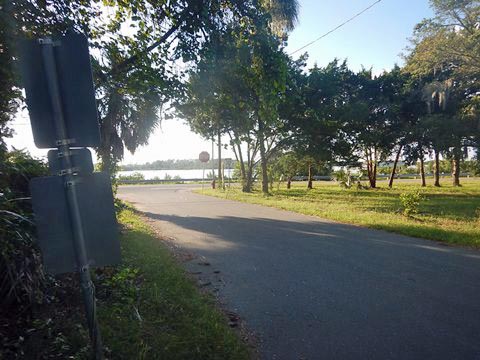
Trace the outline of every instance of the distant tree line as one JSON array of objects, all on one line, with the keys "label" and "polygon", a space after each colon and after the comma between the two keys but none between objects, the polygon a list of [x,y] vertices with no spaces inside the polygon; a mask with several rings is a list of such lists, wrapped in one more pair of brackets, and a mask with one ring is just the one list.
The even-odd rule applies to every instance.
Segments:
[{"label": "distant tree line", "polygon": [[[152,162],[148,162],[144,164],[132,164],[122,165],[118,168],[123,171],[146,170],[184,170],[201,169],[205,168],[210,169],[213,167],[218,168],[219,163],[219,159],[214,159],[212,165],[212,160],[206,163],[202,163],[197,159],[190,159],[178,160],[171,159],[167,160],[157,160]],[[230,159],[222,159],[225,169],[231,169],[236,167],[237,161]]]}]

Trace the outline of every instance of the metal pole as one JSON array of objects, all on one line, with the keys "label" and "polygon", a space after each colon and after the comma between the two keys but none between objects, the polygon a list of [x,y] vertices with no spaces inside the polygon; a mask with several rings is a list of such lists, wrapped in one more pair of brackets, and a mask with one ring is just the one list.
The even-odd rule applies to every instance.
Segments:
[{"label": "metal pole", "polygon": [[214,156],[214,141],[212,136],[212,159],[211,157],[212,165],[212,188],[215,189],[215,173]]},{"label": "metal pole", "polygon": [[221,184],[224,191],[225,189],[225,161],[222,161],[221,166],[221,171],[222,169],[221,176]]},{"label": "metal pole", "polygon": [[99,360],[103,358],[103,350],[99,328],[96,316],[96,310],[95,289],[91,279],[86,248],[81,216],[79,206],[77,190],[78,178],[74,173],[71,158],[70,145],[71,139],[68,139],[63,113],[60,92],[56,70],[56,66],[54,52],[54,44],[50,38],[38,40],[42,46],[42,53],[50,96],[51,98],[57,137],[57,145],[62,162],[65,181],[65,188],[70,219],[72,223],[75,252],[80,281],[85,304],[86,315],[95,359]]}]

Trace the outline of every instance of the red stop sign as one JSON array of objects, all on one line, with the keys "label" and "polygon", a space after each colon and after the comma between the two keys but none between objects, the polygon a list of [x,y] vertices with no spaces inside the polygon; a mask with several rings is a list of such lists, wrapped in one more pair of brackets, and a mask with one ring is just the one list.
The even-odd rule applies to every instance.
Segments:
[{"label": "red stop sign", "polygon": [[199,160],[204,163],[208,162],[210,158],[210,156],[208,152],[204,151],[202,151],[199,155]]}]

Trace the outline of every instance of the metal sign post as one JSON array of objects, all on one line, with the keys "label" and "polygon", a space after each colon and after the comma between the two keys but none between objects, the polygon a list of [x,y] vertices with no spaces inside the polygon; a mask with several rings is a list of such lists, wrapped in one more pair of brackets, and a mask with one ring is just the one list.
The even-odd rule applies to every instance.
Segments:
[{"label": "metal sign post", "polygon": [[199,159],[203,164],[202,181],[202,192],[203,194],[204,186],[204,181],[205,167],[206,163],[210,160],[210,156],[208,152],[204,151],[202,151],[199,155]]},{"label": "metal sign post", "polygon": [[45,270],[52,275],[78,271],[85,305],[86,316],[95,360],[103,359],[103,350],[96,314],[95,289],[90,276],[90,268],[118,264],[121,260],[120,247],[111,186],[108,174],[94,171],[91,155],[87,147],[100,146],[100,136],[89,52],[88,39],[83,35],[72,31],[57,38],[48,38],[37,40],[22,40],[19,47],[20,51],[19,61],[34,140],[37,147],[55,149],[48,152],[50,176],[33,178],[30,183],[39,246],[42,252]]},{"label": "metal sign post", "polygon": [[53,118],[56,132],[58,153],[61,154],[61,161],[64,172],[64,181],[70,219],[72,224],[74,244],[76,259],[80,277],[80,282],[84,299],[88,325],[95,355],[95,359],[103,359],[103,353],[100,333],[96,315],[95,292],[90,273],[81,216],[79,208],[79,201],[76,187],[80,179],[74,174],[74,170],[71,159],[71,154],[70,145],[74,140],[68,138],[62,106],[60,89],[57,74],[56,60],[54,54],[54,42],[49,38],[39,39],[42,50],[42,55],[53,114]]}]

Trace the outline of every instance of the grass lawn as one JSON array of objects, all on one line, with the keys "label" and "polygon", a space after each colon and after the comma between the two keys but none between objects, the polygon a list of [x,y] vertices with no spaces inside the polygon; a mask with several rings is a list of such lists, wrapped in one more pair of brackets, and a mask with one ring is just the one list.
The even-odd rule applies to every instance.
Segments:
[{"label": "grass lawn", "polygon": [[[334,182],[314,182],[314,189],[306,190],[306,183],[293,183],[291,189],[286,189],[285,184],[279,188],[275,185],[270,196],[264,196],[258,190],[248,194],[242,192],[237,188],[230,188],[225,191],[205,189],[204,194],[223,198],[274,207],[342,222],[418,237],[440,241],[451,244],[457,244],[480,248],[480,179],[461,179],[462,186],[457,188],[450,185],[450,179],[443,179],[441,188],[436,188],[430,184],[425,188],[420,187],[417,180],[396,180],[392,189],[388,188],[386,181],[379,181],[377,189],[343,189]],[[411,216],[404,216],[399,194],[408,193],[419,189],[426,199],[420,202],[419,213]]]}]

